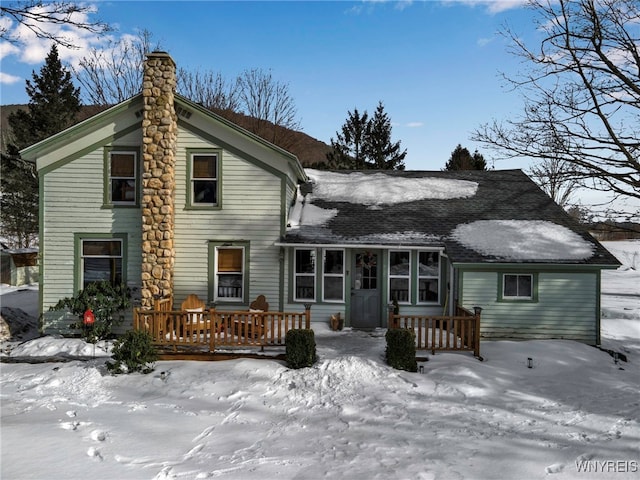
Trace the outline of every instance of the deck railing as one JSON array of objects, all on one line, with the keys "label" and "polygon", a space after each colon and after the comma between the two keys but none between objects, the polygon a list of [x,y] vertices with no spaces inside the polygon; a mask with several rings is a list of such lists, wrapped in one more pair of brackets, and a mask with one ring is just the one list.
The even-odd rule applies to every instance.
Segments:
[{"label": "deck railing", "polygon": [[180,347],[198,347],[205,348],[212,352],[221,347],[252,347],[279,346],[285,345],[285,335],[291,329],[310,329],[310,307],[303,312],[274,312],[222,311],[211,309],[200,312],[134,308],[134,329],[147,331],[157,346],[176,350]]},{"label": "deck railing", "polygon": [[416,333],[416,350],[431,350],[433,355],[437,351],[472,351],[475,357],[480,357],[480,309],[476,314],[457,305],[455,315],[451,316],[416,315],[402,315],[391,312],[389,316],[389,328],[410,328]]}]

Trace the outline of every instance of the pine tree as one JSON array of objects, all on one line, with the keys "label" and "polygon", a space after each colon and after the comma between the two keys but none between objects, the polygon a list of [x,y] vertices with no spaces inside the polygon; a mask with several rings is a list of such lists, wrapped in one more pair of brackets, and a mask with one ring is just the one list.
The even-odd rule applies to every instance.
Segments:
[{"label": "pine tree", "polygon": [[472,155],[467,148],[463,148],[459,143],[456,148],[455,148],[445,166],[444,170],[448,171],[463,170],[487,170],[487,166],[483,156],[476,150]]},{"label": "pine tree", "polygon": [[331,139],[332,151],[327,154],[328,163],[328,167],[332,169],[346,169],[357,170],[366,168],[365,153],[365,145],[368,137],[369,119],[366,110],[361,116],[357,108],[352,112],[348,111],[348,117],[345,123],[342,127],[342,131],[336,133],[336,140]]},{"label": "pine tree", "polygon": [[60,61],[55,43],[51,48],[39,75],[32,71],[33,82],[26,80],[26,91],[30,98],[28,110],[20,110],[11,114],[8,119],[13,134],[14,142],[13,147],[9,152],[15,154],[19,150],[35,143],[63,130],[74,123],[76,116],[81,108],[79,88],[75,88],[72,82],[70,72],[63,67]]},{"label": "pine tree", "polygon": [[384,112],[384,104],[380,101],[373,117],[370,121],[368,132],[368,136],[365,149],[365,154],[370,168],[375,169],[404,170],[404,159],[407,154],[407,150],[401,151],[400,142],[391,143],[391,122],[386,112]]},{"label": "pine tree", "polygon": [[0,157],[1,161],[0,190],[2,194],[0,198],[0,224],[3,235],[12,248],[28,248],[33,246],[37,238],[38,228],[38,180],[35,165],[25,161],[16,156],[7,155],[3,153]]},{"label": "pine tree", "polygon": [[391,122],[384,110],[384,105],[380,101],[374,115],[371,119],[365,110],[361,115],[356,107],[353,112],[348,112],[348,117],[340,132],[336,132],[336,139],[331,139],[332,151],[326,155],[328,162],[325,167],[331,169],[355,170],[370,169],[389,169],[404,170],[404,160],[407,150],[400,151],[400,142],[391,143]]}]

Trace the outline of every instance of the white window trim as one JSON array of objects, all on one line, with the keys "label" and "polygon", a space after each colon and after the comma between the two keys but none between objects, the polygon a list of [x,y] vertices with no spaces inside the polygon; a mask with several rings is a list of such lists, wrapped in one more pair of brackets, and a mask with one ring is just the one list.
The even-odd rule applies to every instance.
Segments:
[{"label": "white window trim", "polygon": [[[293,275],[294,279],[293,286],[293,297],[294,301],[303,302],[315,302],[317,295],[317,271],[318,265],[317,250],[313,248],[295,248],[293,254]],[[297,273],[297,258],[296,251],[311,251],[315,253],[314,271],[311,273]],[[313,298],[298,298],[297,293],[297,281],[298,277],[313,277]]]},{"label": "white window trim", "polygon": [[[345,303],[345,293],[344,295],[345,287],[345,250],[340,248],[327,248],[322,250],[322,256],[323,260],[322,265],[322,287],[323,285],[322,300],[323,302],[332,303]],[[337,251],[342,252],[342,273],[325,273],[325,260],[327,251]],[[325,298],[325,284],[324,280],[326,277],[333,278],[341,278],[341,285],[342,299],[329,299]]]},{"label": "white window trim", "polygon": [[[398,301],[398,304],[405,305],[410,305],[411,303],[412,284],[411,280],[412,264],[412,256],[410,250],[390,250],[389,252],[387,266],[388,273],[387,277],[387,281],[388,301],[392,303],[393,299],[391,293],[391,279],[408,279],[408,300],[404,301]],[[409,267],[407,275],[397,275],[391,274],[391,253],[407,253],[409,258]]]},{"label": "white window trim", "polygon": [[[112,205],[136,205],[138,196],[138,178],[139,174],[138,161],[138,152],[134,150],[109,150],[109,180],[108,184],[109,192],[109,200]],[[129,154],[133,156],[134,168],[134,177],[117,177],[111,175],[111,171],[112,155],[126,155]],[[134,186],[134,196],[132,201],[114,201],[112,197],[113,193],[113,188],[112,181],[115,180],[133,180]]]},{"label": "white window trim", "polygon": [[[534,275],[529,273],[505,273],[502,277],[502,298],[506,300],[533,300],[534,296]],[[519,284],[518,280],[516,281],[517,293],[516,295],[509,296],[505,294],[506,280],[507,276],[511,276],[522,277],[527,276],[531,278],[530,287],[530,294],[527,296],[523,295],[519,295]]]},{"label": "white window trim", "polygon": [[[245,261],[246,249],[245,245],[229,246],[218,245],[220,246],[215,246],[214,273],[214,282],[213,289],[214,301],[227,302],[233,302],[240,303],[244,301],[245,289]],[[233,250],[242,249],[242,258],[241,263],[242,267],[241,274],[242,278],[241,283],[241,297],[218,297],[218,281],[220,273],[218,270],[218,266],[219,250],[228,250],[230,249],[235,249]],[[232,274],[229,272],[225,272],[222,274]]]},{"label": "white window trim", "polygon": [[[441,272],[442,258],[440,250],[419,250],[417,253],[417,262],[418,266],[417,270],[416,293],[416,298],[417,304],[422,305],[440,305],[441,283]],[[425,276],[420,275],[420,253],[433,253],[437,254],[438,258],[438,276],[423,275]],[[437,280],[438,284],[438,288],[437,295],[438,297],[436,301],[419,301],[419,294],[420,280],[422,279],[433,279]]]}]

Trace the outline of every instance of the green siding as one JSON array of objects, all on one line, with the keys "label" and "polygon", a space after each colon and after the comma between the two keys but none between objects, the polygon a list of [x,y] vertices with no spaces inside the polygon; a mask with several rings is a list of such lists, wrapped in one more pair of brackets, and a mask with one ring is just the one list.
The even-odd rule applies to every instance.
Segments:
[{"label": "green siding", "polygon": [[524,301],[499,301],[499,272],[477,271],[462,271],[461,276],[461,305],[470,309],[477,305],[483,307],[481,327],[483,337],[492,338],[530,339],[557,338],[571,339],[593,344],[597,343],[599,314],[598,309],[598,273],[590,271],[585,273],[567,272],[540,272],[537,276],[538,302]]},{"label": "green siding", "polygon": [[[248,241],[250,285],[247,298],[249,302],[262,293],[274,309],[278,306],[280,296],[278,276],[280,267],[279,248],[273,245],[280,236],[282,221],[282,204],[285,200],[282,194],[282,178],[227,150],[221,152],[221,209],[196,210],[188,208],[186,191],[187,179],[187,153],[189,149],[216,148],[220,147],[184,128],[179,128],[176,172],[175,239],[176,257],[174,286],[176,306],[189,294],[194,293],[209,302],[208,246],[210,241],[219,242],[229,242]],[[224,309],[238,304],[221,304],[219,308]]]},{"label": "green siding", "polygon": [[[43,275],[40,282],[43,314],[43,326],[47,333],[65,329],[66,320],[62,319],[59,312],[49,312],[49,307],[55,304],[62,298],[74,295],[76,286],[76,247],[74,240],[76,234],[92,234],[97,236],[114,233],[129,233],[126,256],[129,260],[126,269],[126,276],[131,287],[138,286],[140,277],[141,227],[141,217],[140,210],[136,208],[103,208],[103,196],[104,148],[100,147],[81,157],[66,163],[48,172],[42,178],[44,197],[41,201],[42,224],[45,238],[41,250],[43,261]],[[138,138],[135,134],[116,140],[115,145],[135,145]]]}]

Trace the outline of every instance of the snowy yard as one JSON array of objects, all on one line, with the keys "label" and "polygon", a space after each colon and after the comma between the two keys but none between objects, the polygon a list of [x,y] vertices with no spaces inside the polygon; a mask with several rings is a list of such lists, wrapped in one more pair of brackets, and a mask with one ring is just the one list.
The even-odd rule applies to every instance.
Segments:
[{"label": "snowy yard", "polygon": [[[412,479],[621,479],[640,478],[640,241],[604,243],[625,265],[615,272],[603,272],[603,347],[626,355],[628,362],[615,363],[609,353],[572,341],[481,342],[483,363],[466,354],[437,354],[424,363],[424,374],[396,371],[384,364],[384,332],[331,331],[327,325],[314,324],[319,360],[313,368],[290,370],[278,360],[237,360],[222,362],[159,361],[153,374],[110,376],[103,365],[108,357],[100,345],[93,360],[61,363],[2,363],[0,379],[1,421],[1,479],[40,479],[207,479]],[[2,344],[3,355],[22,356],[67,354],[92,356],[93,348],[79,340],[46,337],[17,344]],[[3,290],[2,305],[31,310],[38,293]]]}]

